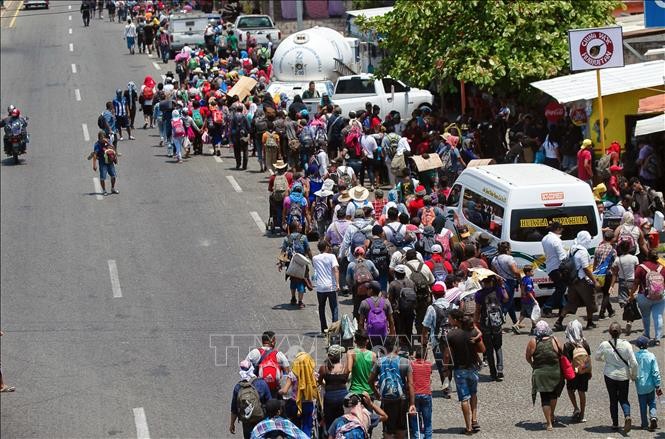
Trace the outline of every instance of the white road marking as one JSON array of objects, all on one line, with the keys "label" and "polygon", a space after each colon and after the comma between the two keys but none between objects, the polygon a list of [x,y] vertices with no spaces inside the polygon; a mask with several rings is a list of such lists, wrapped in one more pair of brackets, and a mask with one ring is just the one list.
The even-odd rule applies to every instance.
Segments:
[{"label": "white road marking", "polygon": [[227,179],[237,193],[242,192],[242,188],[241,188],[236,180],[233,176],[226,176]]},{"label": "white road marking", "polygon": [[80,91],[79,89],[75,89],[75,95],[76,101],[81,101],[81,96]]},{"label": "white road marking", "polygon": [[137,439],[150,439],[149,429],[148,428],[146,416],[143,407],[139,407],[133,409],[134,416],[137,433]]},{"label": "white road marking", "polygon": [[74,51],[74,48],[73,43],[69,43],[69,51],[72,52]]},{"label": "white road marking", "polygon": [[89,133],[88,129],[87,124],[83,123],[82,126],[84,141],[88,142],[90,139]]},{"label": "white road marking", "polygon": [[68,9],[71,10],[72,8],[72,6],[70,5],[68,5]]},{"label": "white road marking", "polygon": [[70,21],[72,21],[72,17],[70,14],[68,17],[69,22]]},{"label": "white road marking", "polygon": [[161,70],[161,68],[157,62],[154,62],[152,63],[154,67],[158,70]]},{"label": "white road marking", "polygon": [[93,180],[94,185],[95,189],[96,197],[97,200],[103,200],[104,197],[103,197],[102,193],[103,191],[101,187],[100,181],[98,177],[94,177]]},{"label": "white road marking", "polygon": [[69,28],[68,31],[69,34],[72,34],[73,32],[72,28]]},{"label": "white road marking", "polygon": [[254,221],[258,228],[260,232],[264,232],[265,230],[265,224],[259,215],[256,211],[252,211],[251,210],[250,215]]},{"label": "white road marking", "polygon": [[76,64],[71,64],[72,73],[75,74],[77,73],[77,69]]},{"label": "white road marking", "polygon": [[219,163],[223,163],[223,159],[222,161],[221,157],[217,156],[214,156],[214,160]]},{"label": "white road marking", "polygon": [[113,293],[113,298],[122,298],[122,293],[119,280],[117,265],[115,260],[108,260],[109,274],[110,274],[111,282]]}]

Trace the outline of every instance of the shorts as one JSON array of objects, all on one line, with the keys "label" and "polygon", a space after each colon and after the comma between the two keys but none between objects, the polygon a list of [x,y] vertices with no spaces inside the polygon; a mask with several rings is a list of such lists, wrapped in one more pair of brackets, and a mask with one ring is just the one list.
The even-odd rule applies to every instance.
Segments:
[{"label": "shorts", "polygon": [[398,431],[405,431],[407,427],[406,424],[406,417],[408,409],[408,401],[405,399],[397,399],[393,400],[381,400],[381,408],[386,412],[388,419],[383,424],[383,430],[384,434],[394,434]]},{"label": "shorts", "polygon": [[521,303],[521,308],[520,315],[521,317],[531,319],[531,315],[534,307],[534,303]]},{"label": "shorts", "polygon": [[119,127],[123,128],[127,128],[129,125],[129,121],[127,116],[126,115],[124,116],[116,116],[117,124],[118,122]]},{"label": "shorts", "polygon": [[305,281],[301,279],[291,278],[290,279],[290,289],[295,291],[299,293],[305,293],[306,289],[305,288]]},{"label": "shorts", "polygon": [[577,279],[569,286],[567,295],[568,299],[565,309],[568,313],[572,314],[576,313],[577,309],[582,306],[586,307],[588,314],[597,311],[594,294],[594,287],[585,280]]},{"label": "shorts", "polygon": [[576,375],[574,379],[566,382],[566,388],[569,390],[575,390],[584,392],[588,392],[588,384],[592,374],[586,374]]},{"label": "shorts", "polygon": [[463,369],[454,369],[454,376],[459,402],[468,401],[471,397],[477,393],[477,386],[479,378],[477,371],[474,369]]},{"label": "shorts", "polygon": [[107,164],[102,159],[99,163],[100,180],[102,181],[106,180],[107,176],[107,174],[111,176],[109,177],[115,178],[116,174],[115,165],[111,163],[112,164]]},{"label": "shorts", "polygon": [[135,37],[129,37],[129,35],[126,39],[128,49],[132,49],[134,47],[135,43]]}]

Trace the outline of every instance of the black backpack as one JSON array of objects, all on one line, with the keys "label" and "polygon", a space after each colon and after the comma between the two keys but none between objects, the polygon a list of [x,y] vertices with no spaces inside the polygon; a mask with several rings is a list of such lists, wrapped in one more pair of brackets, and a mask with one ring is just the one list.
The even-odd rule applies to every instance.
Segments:
[{"label": "black backpack", "polygon": [[434,333],[435,338],[440,342],[445,340],[449,327],[449,314],[450,310],[449,307],[446,307],[439,304],[432,304],[436,314],[436,321]]},{"label": "black backpack", "polygon": [[390,260],[390,256],[386,244],[382,238],[373,238],[371,241],[368,256],[367,258],[373,262],[377,269],[381,273],[386,273],[389,267]]},{"label": "black backpack", "polygon": [[416,292],[419,298],[423,298],[429,295],[429,284],[426,277],[422,272],[424,264],[423,262],[419,262],[419,264],[416,269],[410,267],[412,271],[410,279],[414,284]]},{"label": "black backpack", "polygon": [[575,253],[581,249],[577,248],[568,255],[561,263],[559,267],[559,271],[561,275],[562,281],[563,279],[568,286],[577,279],[577,272],[578,272],[574,258]]},{"label": "black backpack", "polygon": [[501,305],[498,300],[494,291],[491,291],[485,298],[481,312],[482,317],[481,322],[481,326],[492,333],[497,334],[501,332],[504,322],[505,322]]},{"label": "black backpack", "polygon": [[399,249],[403,248],[406,244],[405,238],[406,234],[401,232],[404,227],[404,224],[400,224],[396,230],[389,225],[385,226],[392,231],[392,238],[390,241]]},{"label": "black backpack", "polygon": [[104,117],[103,113],[99,115],[97,123],[98,123],[98,127],[103,130],[106,130],[107,128],[107,123],[105,118]]},{"label": "black backpack", "polygon": [[415,290],[409,286],[408,286],[403,283],[399,293],[398,298],[398,308],[400,312],[406,314],[413,313],[415,309],[417,302],[417,296]]}]

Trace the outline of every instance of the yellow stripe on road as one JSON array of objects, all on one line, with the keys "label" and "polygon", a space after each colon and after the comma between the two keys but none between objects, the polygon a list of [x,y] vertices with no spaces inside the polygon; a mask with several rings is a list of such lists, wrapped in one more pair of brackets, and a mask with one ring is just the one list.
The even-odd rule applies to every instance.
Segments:
[{"label": "yellow stripe on road", "polygon": [[14,27],[16,19],[23,6],[24,1],[22,0],[21,0],[17,8],[11,21],[9,26],[10,28]]},{"label": "yellow stripe on road", "polygon": [[0,17],[4,17],[3,18],[9,14],[7,13],[11,10],[11,6],[14,2],[14,0],[9,0],[11,1],[5,2],[4,7],[0,12]]}]

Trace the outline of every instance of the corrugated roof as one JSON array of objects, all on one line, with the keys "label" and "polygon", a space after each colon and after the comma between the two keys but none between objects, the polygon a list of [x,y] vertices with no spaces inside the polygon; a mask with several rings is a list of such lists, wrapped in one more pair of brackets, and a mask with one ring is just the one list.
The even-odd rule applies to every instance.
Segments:
[{"label": "corrugated roof", "polygon": [[665,131],[665,114],[646,119],[638,120],[635,126],[635,137],[653,133]]},{"label": "corrugated roof", "polygon": [[645,98],[639,100],[638,107],[638,114],[649,113],[661,112],[665,112],[665,93]]},{"label": "corrugated roof", "polygon": [[[625,65],[625,67],[604,69],[600,70],[602,95],[606,96],[651,87],[657,87],[665,85],[665,60],[657,60],[642,63]],[[531,83],[532,86],[541,90],[562,103],[566,103],[581,100],[597,98],[596,72],[591,70],[584,72]]]}]

